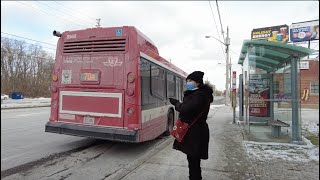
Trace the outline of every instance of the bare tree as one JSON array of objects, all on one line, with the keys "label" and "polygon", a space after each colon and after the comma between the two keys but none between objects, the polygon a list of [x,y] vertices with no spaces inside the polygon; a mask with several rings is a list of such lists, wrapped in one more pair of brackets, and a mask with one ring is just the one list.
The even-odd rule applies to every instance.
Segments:
[{"label": "bare tree", "polygon": [[53,57],[49,55],[46,51],[44,51],[40,45],[28,44],[26,42],[22,41],[15,40],[3,37],[1,37],[1,92],[9,94],[16,91],[21,92],[28,97],[50,97],[50,92],[51,78],[53,67]]}]

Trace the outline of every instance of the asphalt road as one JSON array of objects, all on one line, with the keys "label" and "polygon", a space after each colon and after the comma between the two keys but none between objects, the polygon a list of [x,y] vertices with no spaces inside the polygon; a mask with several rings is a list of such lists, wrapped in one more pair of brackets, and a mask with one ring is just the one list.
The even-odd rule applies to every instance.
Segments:
[{"label": "asphalt road", "polygon": [[1,171],[24,164],[29,162],[34,161],[55,153],[58,153],[67,151],[92,144],[95,140],[89,139],[57,134],[48,133],[44,132],[46,122],[48,121],[50,108],[46,107],[44,108],[31,108],[21,109],[1,110]]},{"label": "asphalt road", "polygon": [[[1,179],[54,179],[64,179],[65,174],[70,177],[71,173],[73,178],[96,179],[107,177],[115,172],[131,163],[151,150],[166,141],[169,137],[160,137],[154,140],[137,144],[121,143],[63,135],[44,132],[45,125],[48,120],[50,107],[43,107],[41,108],[27,108],[19,109],[1,110]],[[78,171],[80,166],[83,171]]]}]

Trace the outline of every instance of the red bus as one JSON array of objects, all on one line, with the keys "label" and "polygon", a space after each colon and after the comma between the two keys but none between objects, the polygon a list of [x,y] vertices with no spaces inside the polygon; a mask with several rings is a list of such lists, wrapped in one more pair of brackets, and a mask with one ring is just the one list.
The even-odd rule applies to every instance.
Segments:
[{"label": "red bus", "polygon": [[134,27],[130,26],[123,27],[95,28],[73,31],[68,31],[61,33],[54,31],[52,35],[60,37],[57,44],[56,56],[52,81],[51,111],[49,120],[45,126],[45,131],[55,133],[125,142],[141,142],[154,139],[162,134],[169,135],[178,114],[167,98],[172,97],[182,100],[183,92],[185,83],[186,73],[159,55],[157,48],[151,40]]}]

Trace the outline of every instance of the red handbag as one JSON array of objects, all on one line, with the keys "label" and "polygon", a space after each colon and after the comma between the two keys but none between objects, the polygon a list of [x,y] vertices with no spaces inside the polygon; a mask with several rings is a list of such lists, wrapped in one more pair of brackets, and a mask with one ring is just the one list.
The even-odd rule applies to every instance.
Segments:
[{"label": "red handbag", "polygon": [[199,114],[195,120],[189,125],[189,124],[182,121],[180,120],[182,119],[178,119],[175,124],[170,134],[179,142],[183,142],[184,137],[187,132],[189,129],[198,119],[204,112],[203,110],[203,112]]},{"label": "red handbag", "polygon": [[171,134],[178,142],[182,142],[185,135],[189,128],[189,124],[184,122],[179,119],[178,119],[171,132]]}]

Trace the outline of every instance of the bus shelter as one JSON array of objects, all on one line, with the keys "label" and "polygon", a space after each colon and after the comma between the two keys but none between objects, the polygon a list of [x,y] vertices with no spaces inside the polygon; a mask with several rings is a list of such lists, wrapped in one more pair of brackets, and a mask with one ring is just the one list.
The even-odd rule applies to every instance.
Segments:
[{"label": "bus shelter", "polygon": [[300,87],[300,59],[312,53],[310,49],[293,45],[257,40],[244,40],[238,63],[242,65],[242,73],[239,77],[239,89],[240,93],[239,102],[239,119],[244,122],[246,131],[250,140],[270,142],[285,142],[302,143],[301,128]]}]

